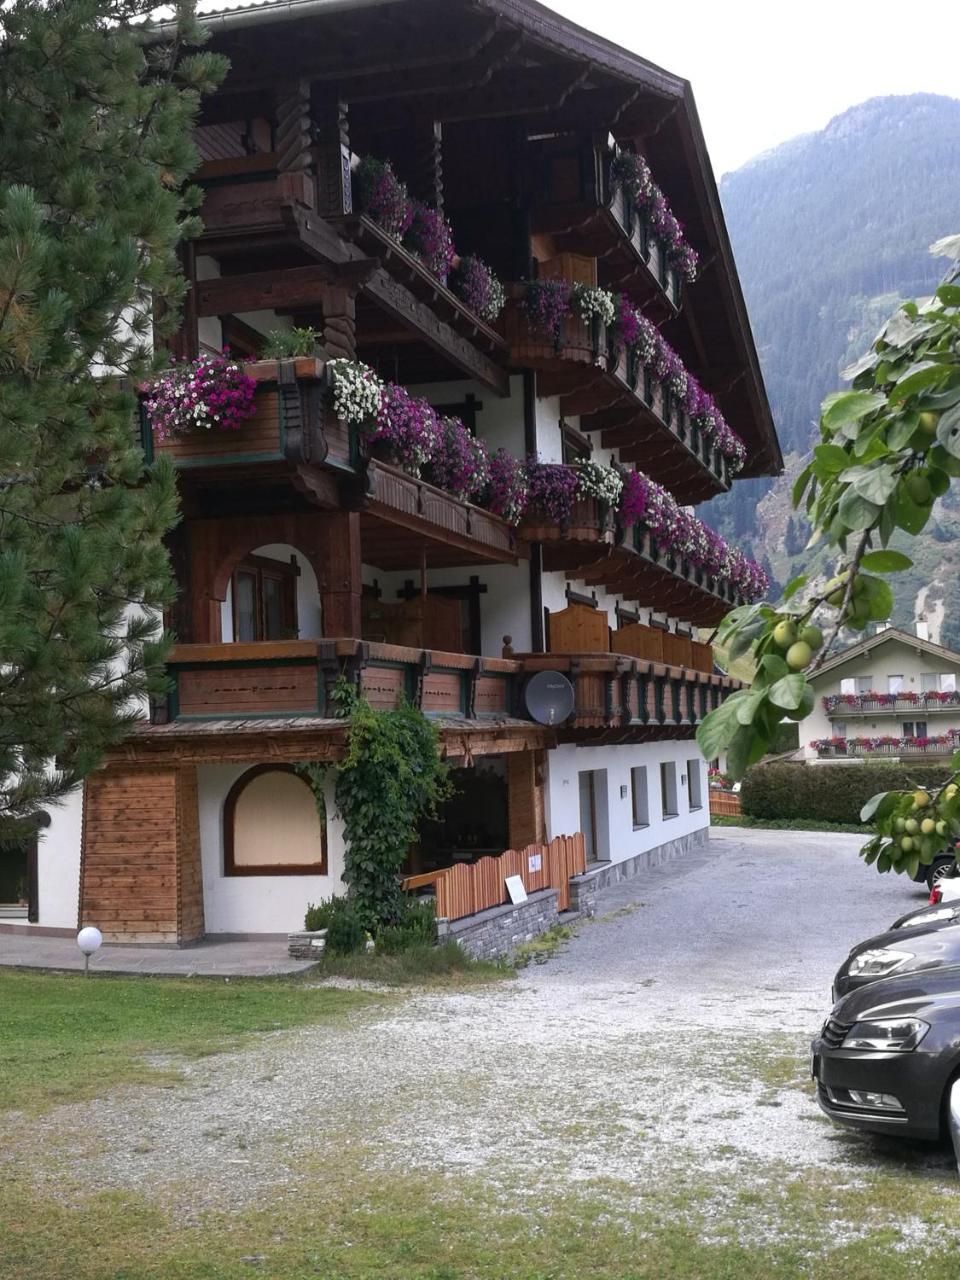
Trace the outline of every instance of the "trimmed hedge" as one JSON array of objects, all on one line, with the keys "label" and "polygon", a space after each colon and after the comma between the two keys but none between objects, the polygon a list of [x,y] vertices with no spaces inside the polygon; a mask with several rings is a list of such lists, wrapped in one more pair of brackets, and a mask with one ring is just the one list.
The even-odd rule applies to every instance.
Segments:
[{"label": "trimmed hedge", "polygon": [[799,818],[839,823],[858,823],[860,809],[876,792],[899,789],[932,788],[939,786],[953,775],[947,766],[918,766],[879,763],[814,765],[786,763],[753,766],[745,775],[740,794],[742,813],[756,818],[777,819]]}]

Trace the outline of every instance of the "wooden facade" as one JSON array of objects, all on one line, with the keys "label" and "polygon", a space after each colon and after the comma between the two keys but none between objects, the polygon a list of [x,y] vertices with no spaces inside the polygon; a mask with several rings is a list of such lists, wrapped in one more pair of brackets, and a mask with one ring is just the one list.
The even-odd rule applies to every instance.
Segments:
[{"label": "wooden facade", "polygon": [[[204,231],[186,256],[190,288],[177,358],[230,344],[257,382],[255,414],[235,431],[196,431],[162,440],[141,420],[145,458],[167,455],[176,467],[183,517],[168,543],[180,593],[169,614],[171,692],[86,784],[79,916],[121,941],[193,941],[206,927],[198,815],[223,808],[205,766],[317,763],[343,758],[347,729],[336,716],[332,689],[343,678],[379,709],[409,701],[437,724],[445,757],[461,769],[494,755],[507,787],[510,852],[472,867],[452,867],[435,881],[439,910],[451,918],[503,902],[502,875],[541,860],[528,888],[565,886],[585,862],[583,836],[548,841],[549,754],[560,742],[600,746],[691,739],[698,723],[736,684],[714,672],[712,651],[688,629],[712,626],[739,600],[733,589],[667,553],[589,498],[578,500],[564,524],[531,510],[519,527],[395,464],[397,456],[335,415],[329,361],[360,360],[517,457],[539,452],[538,417],[547,402],[565,452],[570,437],[642,470],[688,504],[729,489],[730,467],[672,400],[626,359],[603,328],[570,317],[557,344],[532,329],[522,303],[526,280],[551,277],[625,291],[663,333],[748,446],[747,475],[775,472],[781,462],[703,140],[686,84],[524,0],[418,0],[416,5],[278,6],[211,17],[209,47],[231,60],[223,87],[204,103],[197,132]],[[389,160],[414,197],[442,210],[454,228],[459,253],[479,256],[507,286],[508,303],[498,320],[483,319],[445,279],[359,206],[355,172],[364,155]],[[701,254],[701,279],[687,288],[660,239],[613,177],[617,148],[641,151]],[[669,631],[573,601],[544,618],[543,584],[554,573],[621,599],[672,619]],[[542,669],[563,672],[574,686],[575,713],[555,729],[536,724],[525,708],[525,681]],[[319,336],[315,356],[263,359],[271,325],[309,327]],[[283,608],[273,612],[250,561],[271,548],[289,559]],[[530,652],[499,657],[502,615],[529,619]]]}]

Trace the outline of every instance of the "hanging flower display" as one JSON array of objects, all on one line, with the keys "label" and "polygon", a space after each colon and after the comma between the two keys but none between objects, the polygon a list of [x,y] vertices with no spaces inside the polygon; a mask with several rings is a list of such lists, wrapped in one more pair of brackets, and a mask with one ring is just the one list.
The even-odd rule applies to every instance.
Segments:
[{"label": "hanging flower display", "polygon": [[574,282],[570,290],[570,303],[573,311],[588,324],[595,319],[606,326],[612,325],[617,313],[616,302],[613,294],[605,289]]},{"label": "hanging flower display", "polygon": [[620,500],[624,484],[623,476],[617,469],[588,459],[577,463],[575,467],[578,482],[577,497],[590,498],[608,507],[616,508]]},{"label": "hanging flower display", "polygon": [[192,361],[172,365],[150,383],[144,404],[156,437],[161,441],[188,431],[205,429],[236,430],[255,413],[256,380],[244,373],[242,363],[231,358],[226,350],[221,355],[202,354]]},{"label": "hanging flower display", "polygon": [[528,485],[525,467],[521,461],[500,448],[490,459],[490,478],[485,504],[490,510],[512,524],[517,524],[522,519],[528,500]]},{"label": "hanging flower display", "polygon": [[696,279],[698,268],[698,255],[685,238],[682,225],[673,214],[662,191],[653,180],[650,169],[643,157],[633,152],[620,152],[614,159],[611,166],[611,180],[620,185],[636,207],[644,213],[653,232],[664,242],[668,259],[683,278],[690,282]]},{"label": "hanging flower display", "polygon": [[680,507],[668,491],[639,471],[631,471],[625,476],[619,511],[620,523],[627,528],[638,524],[650,532],[660,550],[681,557],[695,568],[701,568],[710,576],[730,583],[745,600],[751,601],[762,597],[768,591],[769,581],[761,566],[727,544],[725,540],[689,512]]},{"label": "hanging flower display", "polygon": [[333,391],[333,408],[337,417],[348,425],[360,427],[368,424],[376,418],[384,385],[382,381],[368,365],[344,359],[336,359],[327,362],[326,368],[330,378]]},{"label": "hanging flower display", "polygon": [[534,326],[550,334],[558,346],[562,343],[564,331],[564,321],[571,313],[571,297],[572,287],[569,281],[562,279],[535,280],[528,285],[523,305],[526,312]]},{"label": "hanging flower display", "polygon": [[398,239],[402,238],[410,226],[414,215],[413,207],[406,185],[398,178],[389,161],[383,161],[366,155],[361,160],[354,176],[359,207],[388,234]]},{"label": "hanging flower display", "polygon": [[419,201],[413,201],[412,216],[403,240],[405,247],[409,248],[438,279],[445,284],[456,254],[451,227],[440,211]]},{"label": "hanging flower display", "polygon": [[427,400],[411,397],[403,387],[390,383],[385,386],[380,398],[377,414],[368,436],[370,443],[384,446],[395,463],[414,476],[419,476],[424,466],[440,453],[444,433],[438,416]]},{"label": "hanging flower display", "polygon": [[463,255],[447,281],[451,289],[478,317],[490,323],[496,321],[505,304],[506,297],[503,285],[492,271],[480,258],[470,255]]},{"label": "hanging flower display", "polygon": [[441,435],[438,449],[429,462],[430,479],[437,485],[462,500],[476,500],[483,494],[490,480],[490,461],[488,449],[484,442],[474,437],[464,423],[457,417],[440,418]]},{"label": "hanging flower display", "polygon": [[535,456],[527,460],[526,471],[528,488],[527,501],[527,513],[535,512],[564,527],[569,524],[573,503],[576,498],[578,489],[578,477],[576,471],[564,464],[541,463]]}]

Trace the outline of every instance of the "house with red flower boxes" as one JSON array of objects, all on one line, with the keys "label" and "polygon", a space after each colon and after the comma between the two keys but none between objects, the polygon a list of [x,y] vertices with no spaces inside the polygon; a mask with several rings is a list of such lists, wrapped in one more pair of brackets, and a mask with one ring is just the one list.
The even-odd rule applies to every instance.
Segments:
[{"label": "house with red flower boxes", "polygon": [[915,636],[893,627],[884,628],[828,660],[812,680],[818,698],[810,715],[800,724],[800,739],[807,762],[858,761],[867,758],[944,758],[960,748],[960,654],[928,641],[925,624],[920,623]]},{"label": "house with red flower boxes", "polygon": [[734,687],[702,639],[731,607],[764,594],[764,573],[699,519],[696,506],[742,478],[778,473],[782,462],[690,84],[527,0],[304,1],[250,6],[209,15],[210,47],[229,56],[231,70],[197,125],[204,232],[183,255],[190,288],[169,371],[144,392],[140,429],[146,458],[167,453],[177,470],[183,515],[169,542],[180,595],[171,611],[170,692],[45,829],[19,912],[24,927],[68,930],[92,922],[115,941],[188,943],[204,935],[280,934],[301,927],[306,905],[342,890],[344,836],[330,781],[321,807],[296,766],[337,762],[346,745],[332,690],[344,678],[377,708],[409,700],[436,723],[456,795],[408,855],[410,886],[435,885],[439,910],[461,916],[502,901],[502,876],[470,896],[468,871],[513,849],[530,887],[568,901],[572,871],[610,878],[706,840],[709,818],[706,766],[693,740],[698,722]]}]

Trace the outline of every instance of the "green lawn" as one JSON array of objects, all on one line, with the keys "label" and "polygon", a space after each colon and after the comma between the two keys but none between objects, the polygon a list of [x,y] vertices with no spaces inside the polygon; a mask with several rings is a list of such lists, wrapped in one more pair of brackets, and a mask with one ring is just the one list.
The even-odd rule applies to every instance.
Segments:
[{"label": "green lawn", "polygon": [[383,1000],[367,993],[310,986],[302,980],[240,980],[85,977],[0,969],[0,1111],[15,1108],[36,1110],[101,1094],[120,1083],[165,1081],[178,1073],[147,1063],[144,1055],[162,1053],[198,1055],[236,1046],[248,1033],[271,1031],[343,1017]]}]

